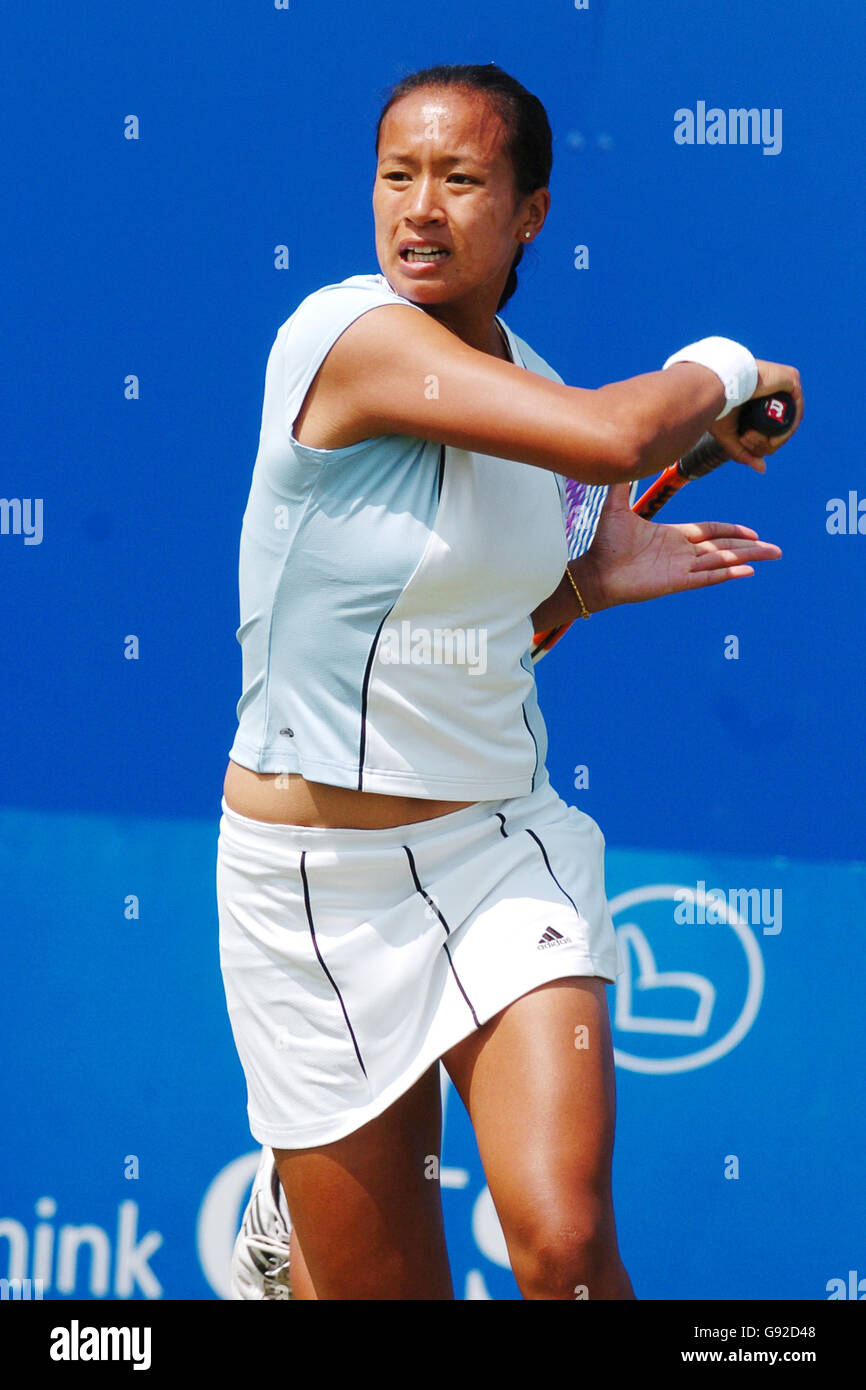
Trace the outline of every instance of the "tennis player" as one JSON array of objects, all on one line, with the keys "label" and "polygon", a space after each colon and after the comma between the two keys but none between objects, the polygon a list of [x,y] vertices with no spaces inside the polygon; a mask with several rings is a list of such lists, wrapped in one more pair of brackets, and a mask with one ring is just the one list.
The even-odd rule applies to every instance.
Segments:
[{"label": "tennis player", "polygon": [[[516,1280],[524,1299],[633,1299],[618,1247],[611,1188],[616,1088],[605,990],[620,965],[604,888],[603,835],[594,821],[557,795],[545,769],[547,742],[528,651],[533,632],[611,607],[742,577],[781,551],[744,526],[715,523],[669,526],[639,520],[628,508],[628,482],[660,471],[710,428],[735,459],[760,471],[780,441],[736,432],[736,407],[754,395],[791,391],[802,414],[799,375],[721,337],[703,338],[644,375],[597,389],[572,388],[497,316],[516,287],[516,263],[543,226],[550,202],[551,130],[541,102],[495,65],[427,68],[392,90],[378,124],[373,204],[379,274],[358,274],[310,293],[278,332],[267,365],[261,435],[241,536],[240,589],[243,688],[222,801],[217,868],[221,963],[231,1025],[247,1083],[250,1132],[265,1148],[257,1194],[267,1187],[271,1149],[292,1222],[292,1289],[296,1299],[453,1299],[438,1183],[441,1060],[468,1109]],[[563,477],[610,489],[591,548],[566,566]]]}]

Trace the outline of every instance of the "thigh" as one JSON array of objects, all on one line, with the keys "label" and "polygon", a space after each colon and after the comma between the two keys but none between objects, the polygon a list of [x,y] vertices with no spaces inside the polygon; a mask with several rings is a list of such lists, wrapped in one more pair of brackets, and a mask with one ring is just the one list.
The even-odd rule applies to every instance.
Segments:
[{"label": "thigh", "polygon": [[449,1051],[442,1059],[469,1112],[491,1192],[515,1268],[526,1246],[565,1231],[608,1247],[612,1258],[617,1250],[610,1188],[616,1105],[614,1063],[604,980],[590,977],[571,977],[540,986],[515,1001],[473,1035]]},{"label": "thigh", "polygon": [[311,1284],[318,1299],[453,1299],[453,1292],[445,1243],[438,1175],[441,1134],[441,1109],[438,1064],[381,1115],[341,1140],[309,1149],[273,1150]]}]

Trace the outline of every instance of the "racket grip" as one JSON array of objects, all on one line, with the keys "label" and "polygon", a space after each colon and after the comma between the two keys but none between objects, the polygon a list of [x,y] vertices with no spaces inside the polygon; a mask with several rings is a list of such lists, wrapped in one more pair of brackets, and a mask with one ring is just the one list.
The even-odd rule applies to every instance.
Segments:
[{"label": "racket grip", "polygon": [[[767,396],[751,399],[740,408],[737,425],[737,434],[742,435],[749,430],[756,430],[770,438],[786,433],[794,421],[795,407],[792,395],[786,391]],[[729,458],[724,446],[711,433],[705,433],[693,448],[676,465],[685,482],[704,476]]]},{"label": "racket grip", "polygon": [[685,482],[704,476],[724,462],[728,457],[725,447],[711,433],[705,433],[687,454],[682,457],[676,465],[676,470]]}]

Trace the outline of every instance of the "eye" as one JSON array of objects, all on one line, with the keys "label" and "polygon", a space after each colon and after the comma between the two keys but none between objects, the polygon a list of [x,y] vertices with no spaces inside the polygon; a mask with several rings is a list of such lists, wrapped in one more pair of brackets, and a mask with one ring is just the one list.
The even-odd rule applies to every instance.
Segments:
[{"label": "eye", "polygon": [[[403,171],[393,171],[382,176],[386,181],[393,181],[407,179],[411,176]],[[478,181],[470,176],[463,174],[452,174],[448,176],[449,180],[460,180],[465,183],[477,183]]]}]

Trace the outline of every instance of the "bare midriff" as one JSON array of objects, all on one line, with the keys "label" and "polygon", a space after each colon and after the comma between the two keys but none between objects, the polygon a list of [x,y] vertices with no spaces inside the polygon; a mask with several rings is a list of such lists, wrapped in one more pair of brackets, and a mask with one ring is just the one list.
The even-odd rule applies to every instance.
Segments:
[{"label": "bare midriff", "polygon": [[261,774],[229,760],[222,793],[229,808],[246,817],[267,822],[309,827],[374,829],[387,828],[435,818],[471,805],[472,801],[451,801],[373,793],[308,781],[299,774]]}]

